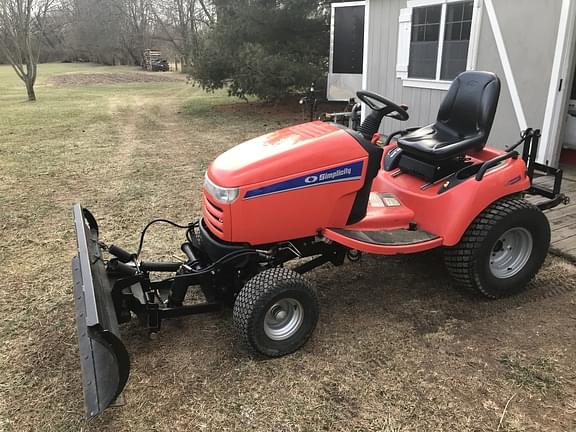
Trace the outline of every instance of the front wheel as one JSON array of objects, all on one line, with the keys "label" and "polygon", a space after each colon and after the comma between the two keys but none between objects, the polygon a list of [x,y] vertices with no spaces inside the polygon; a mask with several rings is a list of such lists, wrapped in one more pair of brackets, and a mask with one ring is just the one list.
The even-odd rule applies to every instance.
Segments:
[{"label": "front wheel", "polygon": [[294,352],[306,343],[316,326],[319,315],[319,305],[315,291],[306,279],[294,271],[284,268],[271,268],[258,274],[248,281],[238,294],[233,309],[233,320],[236,333],[242,344],[252,352],[269,357],[278,357]]},{"label": "front wheel", "polygon": [[543,263],[548,252],[550,241],[550,228],[548,220],[541,210],[524,200],[517,198],[504,198],[494,203],[480,214],[469,227],[458,244],[445,250],[445,262],[448,270],[457,283],[466,288],[477,291],[489,298],[495,299],[508,296],[522,291],[539,270]]}]

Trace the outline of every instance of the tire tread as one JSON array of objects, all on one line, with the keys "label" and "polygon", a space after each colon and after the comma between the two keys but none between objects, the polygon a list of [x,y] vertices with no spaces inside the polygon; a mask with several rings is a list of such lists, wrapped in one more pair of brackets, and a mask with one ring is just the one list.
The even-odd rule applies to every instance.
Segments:
[{"label": "tire tread", "polygon": [[476,252],[481,246],[488,236],[491,230],[507,216],[519,210],[528,210],[540,212],[538,208],[524,199],[516,197],[506,197],[495,202],[487,208],[477,217],[466,231],[460,241],[456,246],[445,249],[445,264],[449,273],[452,277],[461,287],[473,292],[477,292],[486,297],[494,299],[498,297],[487,290],[482,284],[479,276],[476,270]]},{"label": "tire tread", "polygon": [[254,336],[256,329],[257,321],[255,317],[265,312],[266,302],[270,295],[280,288],[305,288],[310,295],[318,311],[318,298],[315,289],[303,276],[290,269],[282,267],[275,267],[261,272],[248,281],[240,291],[235,301],[233,312],[233,322],[235,335],[242,347],[254,355],[264,355],[268,357],[280,357],[296,350],[299,346],[287,352],[281,351],[277,353],[263,352],[259,348]]}]

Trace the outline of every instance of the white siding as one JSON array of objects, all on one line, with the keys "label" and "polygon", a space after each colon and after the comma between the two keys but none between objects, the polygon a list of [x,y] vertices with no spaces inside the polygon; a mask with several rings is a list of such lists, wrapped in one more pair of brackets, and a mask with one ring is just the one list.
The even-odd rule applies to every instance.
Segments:
[{"label": "white siding", "polygon": [[396,77],[399,17],[401,9],[406,7],[406,0],[370,0],[370,32],[367,51],[368,61],[368,67],[366,71],[366,89],[380,94],[398,103],[403,103],[409,106],[410,121],[406,122],[388,119],[383,122],[381,130],[385,134],[407,127],[413,127],[431,123],[435,120],[439,106],[446,92],[441,90],[435,90],[403,87],[401,79]]},{"label": "white siding", "polygon": [[[492,0],[501,29],[523,108],[529,127],[542,128],[556,40],[561,4],[560,0]],[[409,106],[410,120],[405,123],[387,119],[383,122],[382,133],[388,133],[406,127],[421,126],[434,121],[446,91],[404,87],[400,78],[396,78],[399,16],[401,9],[407,6],[407,0],[369,0],[369,18],[370,32],[366,55],[368,56],[365,81],[367,89],[381,94],[398,103],[404,103]],[[482,17],[476,69],[495,72],[502,80],[502,90],[496,119],[490,139],[490,144],[500,148],[517,140],[520,131],[489,19],[484,8]]]},{"label": "white siding", "polygon": [[[494,7],[509,58],[520,100],[528,126],[534,128],[542,128],[549,87],[562,2],[558,0],[516,0],[512,2],[505,0],[493,0]],[[490,142],[500,148],[518,140],[520,129],[513,107],[509,88],[504,75],[501,61],[498,55],[495,40],[489,20],[484,11],[479,44],[477,69],[490,70],[499,75],[502,81],[501,97]]]}]

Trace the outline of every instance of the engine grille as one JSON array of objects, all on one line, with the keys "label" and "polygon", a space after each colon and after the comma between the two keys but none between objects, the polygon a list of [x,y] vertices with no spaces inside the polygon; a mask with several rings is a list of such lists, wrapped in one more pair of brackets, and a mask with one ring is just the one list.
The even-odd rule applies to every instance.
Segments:
[{"label": "engine grille", "polygon": [[208,197],[206,193],[204,193],[203,200],[203,211],[205,222],[209,227],[213,233],[218,235],[223,236],[225,232],[225,222],[224,213],[223,209],[212,202]]}]

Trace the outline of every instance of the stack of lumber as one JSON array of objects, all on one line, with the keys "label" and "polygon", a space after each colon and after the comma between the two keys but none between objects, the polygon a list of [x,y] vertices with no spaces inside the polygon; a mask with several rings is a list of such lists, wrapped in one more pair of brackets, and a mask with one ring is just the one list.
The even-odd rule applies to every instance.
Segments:
[{"label": "stack of lumber", "polygon": [[152,71],[152,64],[154,61],[161,60],[161,50],[148,49],[144,51],[143,61],[142,68],[148,71]]}]

